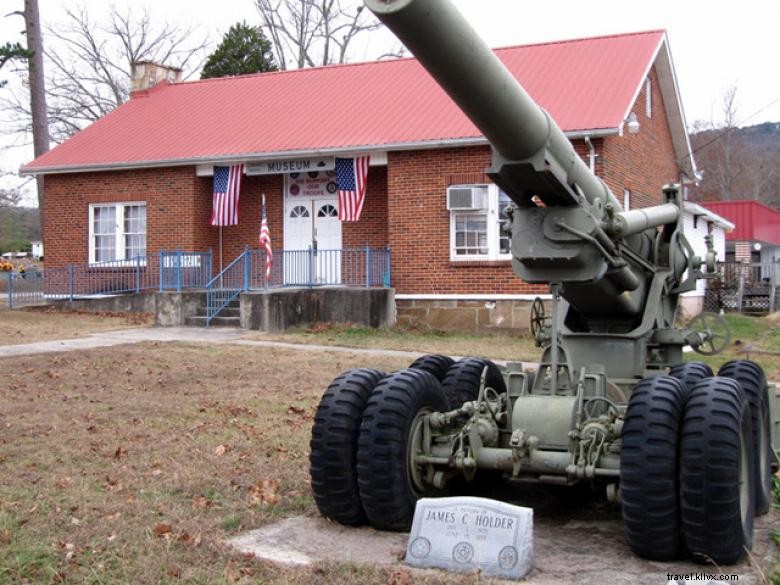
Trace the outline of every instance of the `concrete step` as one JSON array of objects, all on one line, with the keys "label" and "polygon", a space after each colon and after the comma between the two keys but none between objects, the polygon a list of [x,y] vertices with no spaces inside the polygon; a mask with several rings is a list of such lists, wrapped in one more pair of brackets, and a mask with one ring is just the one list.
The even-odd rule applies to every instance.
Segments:
[{"label": "concrete step", "polygon": [[[240,327],[240,317],[236,316],[229,316],[225,317],[220,314],[211,321],[210,326],[213,327]],[[206,316],[191,316],[186,318],[185,322],[186,326],[197,327],[206,327]]]}]

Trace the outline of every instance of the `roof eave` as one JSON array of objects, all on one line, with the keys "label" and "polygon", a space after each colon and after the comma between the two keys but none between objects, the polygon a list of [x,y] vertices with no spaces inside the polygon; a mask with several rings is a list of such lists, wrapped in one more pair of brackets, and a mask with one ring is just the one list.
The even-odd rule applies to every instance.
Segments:
[{"label": "roof eave", "polygon": [[[140,169],[186,166],[205,164],[221,164],[242,162],[253,163],[282,158],[297,158],[379,152],[394,151],[422,150],[457,147],[484,146],[490,143],[482,136],[465,138],[407,142],[372,145],[310,149],[270,152],[237,154],[127,162],[103,163],[61,166],[32,167],[22,166],[18,173],[26,176]],[[565,133],[568,138],[573,139],[588,137],[600,137],[619,134],[620,128],[600,128],[570,131]]]}]

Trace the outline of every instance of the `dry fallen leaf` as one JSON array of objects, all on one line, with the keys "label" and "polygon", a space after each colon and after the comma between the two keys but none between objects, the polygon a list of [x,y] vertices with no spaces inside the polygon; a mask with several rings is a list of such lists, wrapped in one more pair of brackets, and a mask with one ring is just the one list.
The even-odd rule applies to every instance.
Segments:
[{"label": "dry fallen leaf", "polygon": [[412,581],[412,575],[410,571],[406,569],[394,569],[390,574],[388,578],[387,585],[411,585]]},{"label": "dry fallen leaf", "polygon": [[254,486],[249,488],[249,495],[250,503],[254,505],[265,505],[272,506],[279,502],[279,498],[277,491],[280,483],[278,480],[268,479],[258,481]]},{"label": "dry fallen leaf", "polygon": [[239,566],[238,568],[232,560],[228,562],[223,574],[226,580],[234,582],[239,581],[242,577],[242,575]]},{"label": "dry fallen leaf", "polygon": [[155,535],[159,537],[163,537],[164,536],[172,533],[172,526],[167,523],[160,523],[155,526],[154,531]]},{"label": "dry fallen leaf", "polygon": [[220,456],[224,455],[228,450],[229,452],[229,448],[227,445],[221,444],[214,449],[214,451],[215,455]]},{"label": "dry fallen leaf", "polygon": [[65,477],[55,482],[55,486],[60,489],[64,489],[70,486],[73,482],[72,478],[69,477]]}]

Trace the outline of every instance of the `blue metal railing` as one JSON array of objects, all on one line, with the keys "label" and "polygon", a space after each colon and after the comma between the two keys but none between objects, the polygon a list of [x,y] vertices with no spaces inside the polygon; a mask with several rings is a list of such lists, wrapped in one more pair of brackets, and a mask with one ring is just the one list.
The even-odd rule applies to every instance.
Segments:
[{"label": "blue metal railing", "polygon": [[275,253],[272,269],[268,274],[266,252],[262,249],[246,249],[213,279],[213,256],[211,252],[164,251],[155,254],[110,262],[75,264],[23,274],[9,273],[0,276],[0,290],[7,287],[9,308],[14,308],[56,300],[71,300],[92,296],[158,290],[206,289],[208,322],[243,291],[293,287],[343,286],[348,287],[389,287],[391,282],[391,257],[389,248],[363,248],[332,249],[280,250]]},{"label": "blue metal railing", "polygon": [[206,284],[206,327],[210,325],[213,319],[241,293],[249,288],[249,262],[250,251],[246,249],[217,275]]},{"label": "blue metal railing", "polygon": [[252,290],[265,290],[279,288],[309,288],[325,286],[366,287],[389,287],[391,280],[390,272],[391,260],[389,247],[383,248],[359,248],[326,250],[309,248],[305,250],[282,250],[274,253],[271,272],[267,271],[267,257],[264,249],[246,249],[221,272],[207,284],[206,326],[242,292]]},{"label": "blue metal railing", "polygon": [[155,290],[181,290],[191,288],[203,288],[212,275],[212,252],[161,251],[157,254],[146,256],[138,256],[124,260],[94,263],[72,264],[67,266],[20,274],[7,274],[8,304],[10,308],[44,303],[50,300],[71,300],[98,295],[117,294]]}]

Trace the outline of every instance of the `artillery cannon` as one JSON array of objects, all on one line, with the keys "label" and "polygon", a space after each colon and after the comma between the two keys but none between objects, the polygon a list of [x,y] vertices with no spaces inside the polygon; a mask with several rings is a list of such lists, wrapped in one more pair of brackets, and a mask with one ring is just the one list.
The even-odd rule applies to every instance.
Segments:
[{"label": "artillery cannon", "polygon": [[402,530],[409,527],[417,498],[451,493],[459,478],[471,481],[480,476],[565,485],[586,481],[604,486],[610,499],[621,503],[629,545],[639,556],[668,561],[687,551],[696,558],[732,564],[752,545],[753,516],[769,511],[772,466],[777,457],[772,448],[771,395],[762,369],[745,359],[724,364],[716,377],[705,363],[682,361],[685,345],[713,354],[719,335],[711,326],[676,328],[678,296],[714,272],[715,256],[710,240],[705,258],[696,257],[683,232],[681,194],[675,185],[664,186],[661,205],[625,212],[605,183],[589,171],[557,124],[530,97],[448,0],[363,0],[402,41],[492,144],[493,156],[487,174],[512,199],[511,244],[513,269],[525,282],[550,284],[553,315],[539,318],[537,339],[543,347],[538,372],[529,373],[513,362],[502,368],[479,357],[458,361],[435,355],[420,357],[409,368],[388,375],[366,367],[350,371],[335,379],[324,395],[316,415],[311,444],[311,474],[314,497],[322,514],[345,524],[370,523],[378,529]]}]

